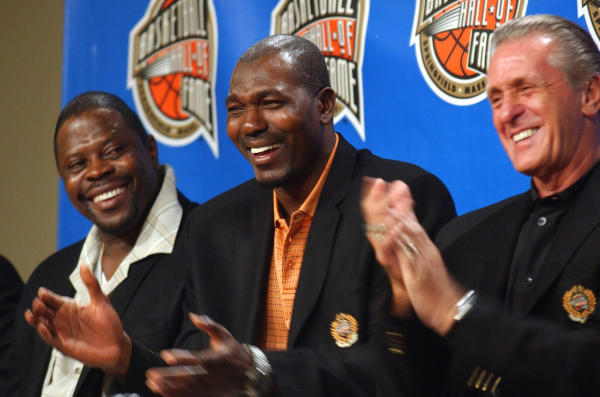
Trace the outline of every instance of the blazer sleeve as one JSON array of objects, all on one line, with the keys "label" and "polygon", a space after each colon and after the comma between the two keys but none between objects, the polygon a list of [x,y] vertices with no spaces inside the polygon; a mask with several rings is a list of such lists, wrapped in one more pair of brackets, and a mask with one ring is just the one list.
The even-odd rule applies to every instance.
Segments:
[{"label": "blazer sleeve", "polygon": [[[439,395],[445,382],[448,359],[448,348],[445,341],[423,325],[418,319],[402,320],[389,316],[387,306],[388,300],[377,329],[375,349],[378,387],[381,394],[387,396],[435,396]],[[441,181],[429,174],[424,174],[408,182],[415,204],[415,212],[419,221],[432,240],[444,225],[456,216],[454,204],[448,191]]]},{"label": "blazer sleeve", "polygon": [[[462,321],[456,324],[447,337],[448,342],[453,352],[452,363],[452,372],[457,379],[455,388],[481,389],[487,384],[486,389],[490,390],[494,387],[508,395],[538,395],[542,396],[557,395],[588,396],[600,394],[600,364],[598,360],[600,353],[600,332],[595,328],[566,329],[551,321],[534,317],[518,318],[505,311],[494,301],[485,299],[480,297],[479,301]],[[541,359],[545,364],[540,365]]]}]

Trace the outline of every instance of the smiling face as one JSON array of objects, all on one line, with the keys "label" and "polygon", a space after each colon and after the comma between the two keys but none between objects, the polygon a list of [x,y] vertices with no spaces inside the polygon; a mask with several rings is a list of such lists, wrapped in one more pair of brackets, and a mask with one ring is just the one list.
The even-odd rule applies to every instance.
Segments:
[{"label": "smiling face", "polygon": [[149,135],[146,143],[131,129],[125,124],[120,113],[111,109],[98,108],[85,111],[66,120],[59,129],[57,135],[57,161],[58,171],[64,183],[66,192],[71,202],[81,214],[98,226],[103,233],[114,235],[121,235],[133,232],[137,234],[144,221],[144,217],[156,194],[159,186],[157,149],[154,141]]},{"label": "smiling face", "polygon": [[335,96],[329,88],[316,93],[309,92],[296,79],[291,68],[280,55],[269,55],[253,61],[238,63],[232,75],[229,94],[226,101],[227,111],[227,133],[229,137],[252,166],[256,180],[262,184],[272,186],[293,187],[314,184],[318,178],[331,151],[333,132],[324,127],[332,121],[331,100],[335,101]]},{"label": "smiling face", "polygon": [[585,116],[583,110],[585,89],[575,89],[567,81],[562,71],[551,65],[548,60],[548,55],[557,48],[555,41],[546,35],[534,34],[502,43],[491,58],[488,74],[488,96],[492,109],[494,124],[505,150],[517,171],[534,177],[534,181],[564,180],[597,149],[586,137],[584,131]]}]

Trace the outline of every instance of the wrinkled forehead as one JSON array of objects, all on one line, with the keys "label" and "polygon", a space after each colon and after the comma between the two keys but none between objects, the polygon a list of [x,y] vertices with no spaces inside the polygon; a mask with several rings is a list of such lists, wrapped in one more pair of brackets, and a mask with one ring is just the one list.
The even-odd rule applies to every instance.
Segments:
[{"label": "wrinkled forehead", "polygon": [[508,64],[512,64],[526,68],[530,67],[535,68],[537,66],[548,63],[552,64],[551,59],[552,55],[556,54],[559,49],[557,44],[551,36],[543,34],[530,34],[525,36],[507,40],[502,42],[495,50],[490,59],[488,70],[488,79],[496,71],[504,68]]},{"label": "wrinkled forehead", "polygon": [[117,111],[111,108],[90,108],[71,116],[64,120],[64,121],[57,132],[59,136],[63,134],[75,131],[81,131],[84,127],[96,126],[99,128],[120,130],[126,128],[122,115]]},{"label": "wrinkled forehead", "polygon": [[[497,45],[491,55],[490,60],[490,67],[499,59],[513,55],[521,55],[525,59],[532,58],[532,55],[539,55],[542,50],[545,58],[561,49],[556,39],[546,32],[530,32],[525,34],[513,37],[507,38]],[[531,53],[535,50],[535,54]]]},{"label": "wrinkled forehead", "polygon": [[73,116],[66,119],[57,132],[57,136],[56,143],[58,151],[70,146],[76,141],[90,141],[94,139],[99,139],[102,135],[111,136],[119,136],[133,139],[139,136],[125,123],[121,114],[116,110],[109,108],[93,108]]},{"label": "wrinkled forehead", "polygon": [[295,71],[293,59],[285,52],[278,52],[280,53],[266,55],[249,61],[243,60],[238,61],[232,74],[230,85],[231,86],[245,80],[258,79],[265,81],[275,82],[281,80],[301,82]]}]

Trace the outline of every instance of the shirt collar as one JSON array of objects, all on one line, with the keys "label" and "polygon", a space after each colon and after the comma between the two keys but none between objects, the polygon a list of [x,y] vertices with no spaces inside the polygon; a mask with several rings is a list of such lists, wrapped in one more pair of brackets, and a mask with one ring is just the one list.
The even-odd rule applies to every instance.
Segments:
[{"label": "shirt collar", "polygon": [[[563,203],[567,204],[571,203],[582,189],[592,172],[597,168],[600,161],[598,161],[583,175],[575,182],[568,187],[561,191],[546,198],[553,200],[559,199]],[[530,188],[532,203],[535,203],[541,199],[532,179],[530,183]]]},{"label": "shirt collar", "polygon": [[[105,294],[109,293],[122,281],[127,277],[131,264],[153,254],[168,254],[172,252],[178,230],[183,214],[183,210],[178,200],[177,194],[175,172],[169,165],[163,165],[164,176],[161,188],[147,216],[133,248],[121,263],[114,274],[102,289]],[[77,293],[82,295],[83,302],[89,302],[89,295],[80,277],[80,268],[82,264],[87,264],[94,273],[102,247],[102,243],[97,226],[93,225],[86,238],[76,267],[69,278]]]},{"label": "shirt collar", "polygon": [[[337,133],[335,133],[335,142],[333,150],[331,152],[327,162],[317,182],[307,197],[296,212],[300,212],[304,214],[312,217],[316,211],[317,205],[326,180],[336,153],[339,141],[339,137]],[[281,222],[285,223],[284,217],[281,214],[278,203],[277,195],[275,189],[273,189],[273,200],[274,222],[274,226],[277,227]]]}]

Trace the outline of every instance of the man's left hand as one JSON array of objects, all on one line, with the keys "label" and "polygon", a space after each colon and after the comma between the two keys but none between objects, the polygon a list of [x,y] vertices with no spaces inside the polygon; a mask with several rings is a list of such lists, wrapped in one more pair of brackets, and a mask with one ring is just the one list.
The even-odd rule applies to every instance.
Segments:
[{"label": "man's left hand", "polygon": [[252,356],[231,334],[228,330],[208,317],[190,313],[190,318],[193,324],[200,330],[207,333],[210,338],[210,347],[204,350],[194,351],[175,349],[161,351],[161,356],[170,367],[152,368],[146,372],[146,384],[152,391],[165,397],[206,396],[219,396],[232,394],[243,389],[246,381],[246,372],[253,364]]}]

